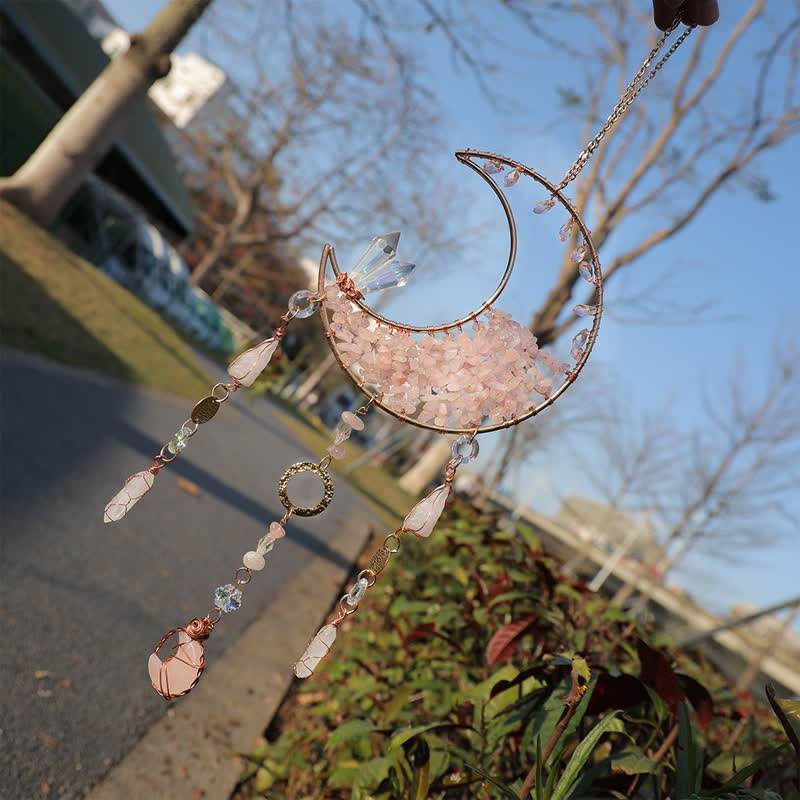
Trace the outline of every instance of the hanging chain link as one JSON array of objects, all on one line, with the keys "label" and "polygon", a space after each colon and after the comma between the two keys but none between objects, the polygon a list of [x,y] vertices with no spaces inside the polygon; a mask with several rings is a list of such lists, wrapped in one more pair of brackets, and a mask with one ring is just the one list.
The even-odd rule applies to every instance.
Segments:
[{"label": "hanging chain link", "polygon": [[625,113],[649,82],[691,33],[695,26],[693,25],[686,28],[653,68],[645,78],[644,75],[665,42],[680,24],[680,11],[675,19],[655,45],[624,92],[603,126],[584,149],[567,172],[558,187],[559,192],[570,182],[575,179],[592,156],[595,150],[606,134]]}]

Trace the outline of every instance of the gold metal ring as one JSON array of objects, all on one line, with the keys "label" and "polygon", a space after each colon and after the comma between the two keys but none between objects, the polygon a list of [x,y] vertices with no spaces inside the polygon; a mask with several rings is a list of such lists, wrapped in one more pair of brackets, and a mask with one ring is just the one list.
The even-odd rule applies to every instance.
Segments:
[{"label": "gold metal ring", "polygon": [[[329,504],[333,496],[334,488],[333,482],[328,472],[313,462],[298,462],[287,469],[280,479],[278,485],[279,498],[284,506],[298,516],[307,517],[314,516],[322,512]],[[323,497],[317,505],[306,508],[297,506],[290,500],[287,490],[290,479],[301,472],[311,472],[319,476],[323,483]]]}]

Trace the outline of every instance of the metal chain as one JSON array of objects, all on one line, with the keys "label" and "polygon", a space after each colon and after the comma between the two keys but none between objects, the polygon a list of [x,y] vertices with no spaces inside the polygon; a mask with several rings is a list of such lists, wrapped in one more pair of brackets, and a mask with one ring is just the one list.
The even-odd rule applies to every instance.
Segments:
[{"label": "metal chain", "polygon": [[584,149],[567,172],[558,187],[559,192],[570,182],[575,179],[592,156],[595,150],[606,134],[625,113],[644,88],[690,34],[695,26],[688,26],[653,68],[647,76],[643,78],[647,70],[665,42],[680,24],[680,12],[673,22],[655,45],[624,92],[603,126]]}]

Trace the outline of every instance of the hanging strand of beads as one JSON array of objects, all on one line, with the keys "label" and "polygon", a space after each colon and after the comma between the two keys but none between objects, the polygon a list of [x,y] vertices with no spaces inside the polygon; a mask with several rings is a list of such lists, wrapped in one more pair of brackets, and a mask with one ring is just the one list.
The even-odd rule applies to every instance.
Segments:
[{"label": "hanging strand of beads", "polygon": [[190,416],[154,458],[152,467],[130,475],[122,488],[106,505],[104,511],[104,523],[120,521],[140,499],[152,489],[156,475],[167,464],[175,460],[198,430],[200,425],[210,421],[216,414],[223,403],[240,387],[250,387],[267,366],[285,333],[287,326],[292,319],[309,317],[318,309],[321,299],[308,291],[300,291],[293,294],[288,303],[289,309],[280,319],[280,324],[271,338],[263,341],[239,355],[228,367],[228,374],[234,380],[229,383],[217,383],[211,390],[210,394],[199,401],[192,410]]},{"label": "hanging strand of beads", "polygon": [[[343,412],[333,443],[328,449],[328,453],[318,462],[298,462],[285,471],[278,484],[279,498],[287,510],[281,519],[270,523],[266,534],[259,539],[256,549],[245,552],[242,557],[242,565],[235,571],[234,582],[217,586],[213,596],[213,607],[204,618],[192,620],[186,627],[172,630],[164,636],[149,659],[148,668],[152,685],[156,692],[167,700],[186,694],[195,686],[203,671],[205,664],[203,642],[207,639],[224,613],[236,611],[241,607],[244,587],[252,581],[252,573],[264,570],[266,563],[265,558],[274,548],[276,543],[286,535],[284,527],[293,516],[312,516],[322,512],[328,505],[333,495],[333,482],[327,471],[332,459],[345,456],[341,442],[348,438],[352,430],[364,430],[362,418],[372,406],[371,401],[353,412]],[[292,477],[301,472],[315,473],[322,481],[324,490],[322,499],[316,506],[304,507],[294,504],[288,495],[288,484]],[[162,661],[159,655],[167,642],[177,636],[177,642],[171,649],[168,657]]]},{"label": "hanging strand of beads", "polygon": [[338,628],[347,617],[355,612],[368,589],[375,584],[378,576],[386,567],[392,555],[399,551],[402,533],[411,533],[422,538],[429,538],[443,511],[451,490],[458,466],[471,461],[477,456],[479,449],[475,434],[459,436],[452,444],[452,457],[446,466],[444,482],[416,504],[405,518],[401,526],[387,536],[380,548],[373,553],[365,569],[361,571],[347,593],[340,598],[334,618],[316,633],[294,666],[294,674],[299,678],[309,678],[320,662],[330,650],[336,639]]}]

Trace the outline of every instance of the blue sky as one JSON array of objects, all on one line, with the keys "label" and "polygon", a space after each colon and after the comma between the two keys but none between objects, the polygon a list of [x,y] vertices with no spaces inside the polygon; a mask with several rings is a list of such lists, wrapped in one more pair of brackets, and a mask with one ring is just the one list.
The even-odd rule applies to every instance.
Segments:
[{"label": "blue sky", "polygon": [[[796,225],[796,188],[800,173],[800,149],[796,140],[758,161],[759,171],[768,177],[778,202],[760,203],[745,191],[721,191],[679,237],[649,252],[647,270],[637,268],[609,283],[605,297],[608,310],[594,354],[595,368],[608,372],[633,413],[645,408],[661,408],[668,399],[678,427],[691,425],[698,415],[703,387],[720,388],[734,367],[742,366],[755,386],[763,382],[763,368],[779,325],[787,336],[798,337],[797,292],[793,278],[797,269],[792,234]],[[503,93],[517,98],[518,104],[492,108],[466,68],[455,69],[449,49],[438,34],[420,38],[420,52],[440,107],[443,140],[442,168],[461,182],[475,179],[452,159],[452,151],[464,147],[496,151],[519,160],[555,181],[563,174],[581,148],[579,132],[562,125],[555,134],[548,123],[553,119],[557,88],[578,79],[572,69],[525,51],[530,41],[498,15],[487,30],[488,53],[507,68],[492,78]],[[749,601],[763,606],[797,594],[800,533],[775,547],[746,556],[747,564],[736,568],[698,557],[675,577],[715,610],[722,611],[733,602]],[[463,315],[495,285],[506,259],[498,203],[476,184],[476,188],[474,218],[491,223],[500,233],[487,232],[485,264],[466,279],[443,270],[426,279],[419,268],[406,297],[398,296],[386,314],[412,322],[431,323]],[[664,291],[670,300],[716,300],[715,309],[697,324],[637,324],[615,320],[616,302],[671,270],[674,277]],[[560,470],[543,472],[534,463],[524,474],[527,499],[542,510],[552,511],[560,496],[571,492],[592,494],[576,466],[565,462]],[[549,282],[537,270],[539,259],[532,259],[521,246],[513,281],[502,306],[520,320],[527,319]],[[142,29],[161,4],[159,0],[104,0],[110,11],[128,31]],[[723,19],[711,32],[722,39],[747,7],[743,0],[732,0],[723,8]],[[730,92],[748,79],[749,64],[744,58],[724,78]],[[521,232],[530,222],[523,207],[514,206]],[[571,389],[590,400],[592,386],[579,383]],[[344,266],[357,256],[356,250],[339,252],[339,260]],[[446,290],[452,304],[444,310],[438,298]],[[682,50],[665,69],[679,68]],[[413,254],[401,249],[399,256],[414,261]],[[195,31],[181,49],[190,51]],[[566,356],[568,339],[556,350]],[[423,280],[419,292],[411,292],[413,283]],[[600,253],[601,261],[614,255],[608,250]],[[767,40],[750,42],[756,48]],[[626,242],[610,242],[610,248]]]}]

